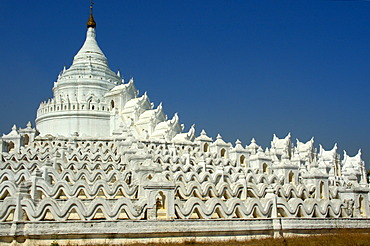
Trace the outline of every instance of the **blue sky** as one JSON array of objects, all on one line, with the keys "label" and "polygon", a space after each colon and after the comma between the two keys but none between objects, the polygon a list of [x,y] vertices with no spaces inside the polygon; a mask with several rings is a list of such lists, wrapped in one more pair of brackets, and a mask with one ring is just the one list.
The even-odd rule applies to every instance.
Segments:
[{"label": "blue sky", "polygon": [[[198,133],[204,128],[214,139],[219,132],[226,141],[234,142],[238,138],[247,145],[253,136],[262,147],[269,147],[274,132],[281,138],[291,132],[293,137],[305,142],[314,136],[316,147],[320,143],[328,150],[337,142],[341,156],[344,148],[351,155],[355,155],[358,149],[362,147],[363,157],[368,167],[370,162],[370,14],[370,1],[268,0],[186,0],[137,0],[133,1],[119,0],[102,1],[96,0],[94,12],[97,23],[98,42],[108,59],[112,70],[120,69],[126,80],[132,75],[141,94],[147,91],[150,98],[157,106],[162,101],[165,112],[171,117],[177,111],[187,130],[195,122]],[[84,41],[90,1],[75,0],[55,1],[36,0],[32,1],[1,0],[0,13],[0,55],[1,112],[0,132],[8,133],[14,123],[23,128],[29,120],[34,121],[39,102],[52,96],[52,86],[64,64],[70,66],[74,56]]]}]

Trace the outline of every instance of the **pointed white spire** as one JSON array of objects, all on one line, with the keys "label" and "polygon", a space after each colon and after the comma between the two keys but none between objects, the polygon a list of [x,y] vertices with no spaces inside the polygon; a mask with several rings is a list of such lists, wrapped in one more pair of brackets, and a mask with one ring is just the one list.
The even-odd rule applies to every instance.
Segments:
[{"label": "pointed white spire", "polygon": [[75,56],[74,58],[73,65],[79,63],[85,63],[89,64],[91,62],[96,63],[107,66],[108,64],[107,59],[102,51],[98,45],[97,41],[96,40],[96,33],[95,28],[89,27],[87,31],[86,38],[86,39],[83,45],[79,51]]},{"label": "pointed white spire", "polygon": [[239,151],[241,150],[245,150],[244,149],[242,145],[242,143],[238,138],[235,143],[235,149]]}]

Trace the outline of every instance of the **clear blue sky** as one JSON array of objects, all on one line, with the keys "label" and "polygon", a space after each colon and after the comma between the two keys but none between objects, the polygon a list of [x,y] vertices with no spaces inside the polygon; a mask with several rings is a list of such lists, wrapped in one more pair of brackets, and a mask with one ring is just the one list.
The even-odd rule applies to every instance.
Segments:
[{"label": "clear blue sky", "polygon": [[[273,132],[282,138],[290,131],[295,143],[295,137],[305,142],[314,136],[316,147],[320,143],[327,149],[331,149],[337,141],[341,156],[344,148],[352,156],[361,147],[367,166],[370,161],[370,1],[268,0],[156,0],[113,0],[107,1],[95,0],[98,41],[114,72],[119,68],[127,80],[132,75],[140,92],[148,91],[149,98],[157,105],[162,102],[166,113],[171,117],[177,111],[187,130],[195,122],[198,133],[204,128],[214,139],[218,132],[228,141],[234,142],[238,137],[244,144],[248,144],[253,136],[262,147],[269,147]],[[77,0],[51,1],[40,0],[28,1],[1,0],[0,13],[0,55],[1,112],[0,131],[5,133],[9,132],[13,123],[24,128],[28,120],[34,121],[39,102],[52,96],[52,86],[64,64],[70,66],[73,57],[84,41],[90,1]]]}]

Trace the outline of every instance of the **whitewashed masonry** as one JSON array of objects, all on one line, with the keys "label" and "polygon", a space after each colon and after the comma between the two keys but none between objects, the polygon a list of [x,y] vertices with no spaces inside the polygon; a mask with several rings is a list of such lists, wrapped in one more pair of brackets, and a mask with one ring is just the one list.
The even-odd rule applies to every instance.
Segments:
[{"label": "whitewashed masonry", "polygon": [[306,218],[348,218],[365,219],[370,217],[369,202],[369,189],[364,162],[361,158],[361,150],[354,158],[345,154],[341,160],[336,144],[332,150],[324,150],[321,144],[319,152],[314,148],[314,138],[304,144],[298,140],[293,144],[290,134],[282,139],[274,135],[269,148],[263,149],[253,138],[249,145],[243,146],[239,140],[234,144],[226,143],[219,134],[215,141],[203,131],[196,137],[194,125],[185,133],[176,113],[171,119],[163,112],[162,104],[154,107],[147,94],[139,95],[131,78],[126,84],[119,74],[111,71],[106,58],[97,43],[95,25],[90,22],[84,44],[76,55],[70,68],[64,68],[53,87],[54,98],[41,103],[37,112],[36,129],[29,123],[26,128],[21,129],[14,126],[9,134],[1,136],[0,144],[0,237],[6,238],[13,234],[10,241],[18,235],[31,235],[22,227],[10,227],[22,223],[47,223],[77,221],[92,222],[101,220],[113,222],[137,220],[206,220],[229,223],[246,219]]}]

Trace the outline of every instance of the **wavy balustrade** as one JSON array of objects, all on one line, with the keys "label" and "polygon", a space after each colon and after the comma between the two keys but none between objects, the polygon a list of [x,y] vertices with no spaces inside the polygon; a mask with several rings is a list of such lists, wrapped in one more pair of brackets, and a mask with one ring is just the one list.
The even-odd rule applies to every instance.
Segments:
[{"label": "wavy balustrade", "polygon": [[[112,141],[101,141],[79,140],[75,138],[62,140],[46,139],[36,140],[18,151],[3,152],[1,156],[0,173],[0,221],[43,221],[145,219],[230,219],[283,217],[326,218],[353,217],[367,217],[365,200],[368,199],[366,192],[353,193],[356,186],[352,185],[341,176],[335,176],[333,181],[316,167],[292,166],[292,159],[287,168],[278,160],[269,164],[266,170],[266,156],[253,165],[253,151],[248,161],[243,163],[237,158],[221,156],[216,152],[204,152],[200,145],[167,144],[151,142],[137,142],[133,139]],[[356,203],[356,199],[361,199],[362,203]],[[342,194],[353,194],[348,196]]]}]

